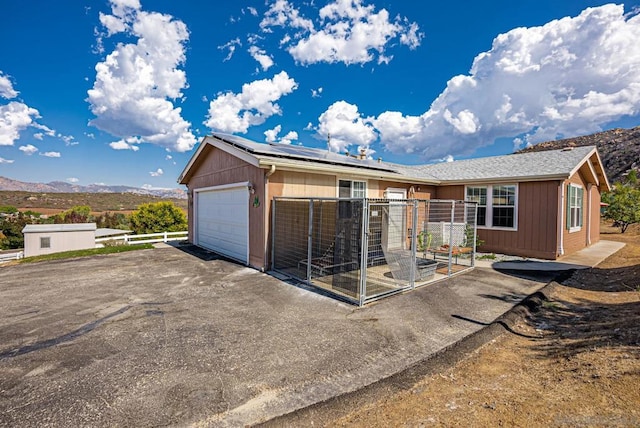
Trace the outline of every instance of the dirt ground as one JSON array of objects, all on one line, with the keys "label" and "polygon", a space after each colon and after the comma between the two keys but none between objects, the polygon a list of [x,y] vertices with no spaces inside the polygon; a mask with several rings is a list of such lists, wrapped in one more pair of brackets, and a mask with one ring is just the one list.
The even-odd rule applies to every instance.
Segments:
[{"label": "dirt ground", "polygon": [[506,332],[474,352],[449,370],[424,378],[406,390],[358,410],[333,422],[330,426],[380,427],[395,426],[553,426],[570,427],[595,426],[640,427],[640,228],[636,226],[623,234],[612,228],[603,225],[602,239],[621,241],[628,245],[595,268],[575,272],[554,285],[539,310],[515,325],[512,332]]}]

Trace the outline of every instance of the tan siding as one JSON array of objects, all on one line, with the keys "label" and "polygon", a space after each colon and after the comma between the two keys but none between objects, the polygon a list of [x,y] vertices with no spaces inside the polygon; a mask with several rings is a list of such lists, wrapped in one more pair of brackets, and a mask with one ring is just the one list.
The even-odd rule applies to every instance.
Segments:
[{"label": "tan siding", "polygon": [[[268,200],[265,205],[266,212],[266,216],[265,220],[267,233],[263,244],[265,249],[266,259],[266,265],[270,267],[272,234],[273,230],[272,221],[272,201],[274,197],[286,196],[287,197],[316,197],[335,198],[337,194],[336,176],[328,175],[277,170],[268,180]],[[291,236],[292,242],[298,242],[300,238],[306,240],[306,234],[303,238]]]},{"label": "tan siding", "polygon": [[244,161],[221,150],[208,146],[201,154],[196,165],[194,165],[194,171],[187,185],[189,192],[189,237],[193,242],[193,190],[220,185],[250,181],[253,185],[254,193],[250,195],[249,208],[249,265],[261,269],[265,267],[264,263],[265,257],[263,235],[264,237],[264,212],[265,208],[264,179],[264,170],[251,165]]},{"label": "tan siding", "polygon": [[[373,198],[385,198],[385,191],[390,188],[399,189],[405,189],[408,198],[419,199],[432,199],[433,195],[435,195],[435,186],[419,185],[414,185],[390,181],[374,180],[369,180],[369,190],[368,197]],[[413,193],[411,190],[413,187]]]},{"label": "tan siding", "polygon": [[269,190],[270,198],[276,196],[299,197],[336,197],[336,177],[332,175],[327,175],[285,171],[276,171],[269,179]]}]

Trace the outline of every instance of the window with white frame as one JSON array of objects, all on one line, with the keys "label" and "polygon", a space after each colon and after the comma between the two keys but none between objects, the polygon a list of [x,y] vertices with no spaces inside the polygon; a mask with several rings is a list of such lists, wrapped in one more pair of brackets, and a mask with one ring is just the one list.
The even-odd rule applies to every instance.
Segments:
[{"label": "window with white frame", "polygon": [[486,226],[487,195],[487,187],[467,187],[466,201],[476,202],[478,204],[477,219],[477,226]]},{"label": "window with white frame", "polygon": [[506,184],[504,185],[470,186],[466,186],[466,200],[478,203],[477,225],[483,227],[503,228],[512,229],[516,229],[517,203],[517,186],[514,184]]},{"label": "window with white frame", "polygon": [[50,237],[40,237],[40,248],[42,249],[46,249],[51,248],[51,244]]},{"label": "window with white frame", "polygon": [[340,180],[339,181],[338,197],[343,198],[366,198],[366,181]]},{"label": "window with white frame", "polygon": [[580,230],[583,224],[583,206],[584,190],[581,185],[569,184],[567,188],[567,228],[571,231],[575,231]]}]

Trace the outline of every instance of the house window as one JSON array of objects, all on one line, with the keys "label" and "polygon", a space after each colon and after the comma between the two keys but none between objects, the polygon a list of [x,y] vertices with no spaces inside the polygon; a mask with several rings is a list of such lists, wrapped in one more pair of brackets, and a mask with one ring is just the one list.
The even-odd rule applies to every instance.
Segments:
[{"label": "house window", "polygon": [[40,237],[40,248],[43,249],[47,248],[51,248],[51,246],[50,237]]},{"label": "house window", "polygon": [[500,227],[513,228],[515,223],[515,185],[502,185],[500,186],[493,186],[492,209],[492,227]]},{"label": "house window", "polygon": [[468,186],[466,189],[466,200],[478,203],[477,225],[486,227],[516,229],[516,213],[517,185],[489,185],[487,186]]},{"label": "house window", "polygon": [[477,220],[477,226],[486,226],[487,195],[487,187],[467,187],[467,195],[466,200],[478,203]]},{"label": "house window", "polygon": [[366,181],[339,180],[339,184],[338,195],[341,198],[366,198]]},{"label": "house window", "polygon": [[571,232],[580,230],[583,224],[583,205],[584,189],[580,186],[572,184],[569,184],[567,190],[567,226],[570,231]]}]

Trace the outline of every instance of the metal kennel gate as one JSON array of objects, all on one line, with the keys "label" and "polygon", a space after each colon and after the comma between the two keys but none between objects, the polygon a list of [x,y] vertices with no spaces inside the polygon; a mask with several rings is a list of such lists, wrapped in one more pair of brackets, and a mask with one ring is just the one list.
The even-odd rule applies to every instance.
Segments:
[{"label": "metal kennel gate", "polygon": [[272,206],[272,269],[317,287],[335,296],[359,305],[436,281],[473,268],[475,256],[477,203],[472,202],[448,200],[300,198],[275,197]]}]

